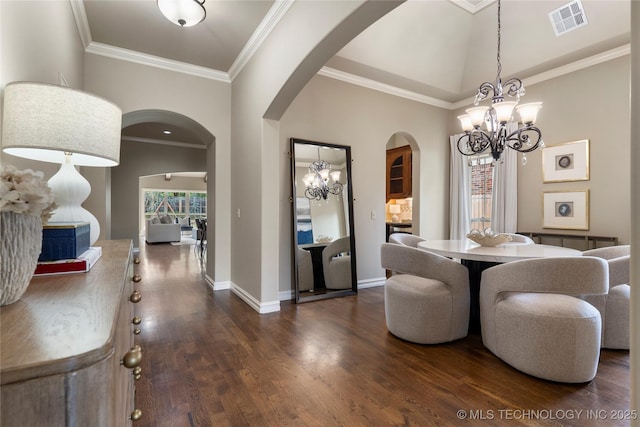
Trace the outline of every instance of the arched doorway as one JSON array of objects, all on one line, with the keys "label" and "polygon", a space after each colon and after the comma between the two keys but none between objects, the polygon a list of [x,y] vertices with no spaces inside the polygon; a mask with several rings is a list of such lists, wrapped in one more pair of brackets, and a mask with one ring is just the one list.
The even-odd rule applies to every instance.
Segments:
[{"label": "arched doorway", "polygon": [[419,147],[414,137],[405,132],[397,132],[388,139],[386,146],[386,188],[385,221],[388,234],[397,231],[411,232],[418,235],[420,231],[419,217],[420,203],[420,177]]},{"label": "arched doorway", "polygon": [[[139,177],[187,172],[211,175],[208,170],[206,151],[215,148],[215,137],[199,123],[188,117],[174,112],[161,110],[140,110],[123,114],[123,124],[121,150],[121,164],[111,170],[111,207],[112,239],[125,238],[132,239],[137,247],[140,232],[139,193]],[[215,200],[214,185],[207,185],[207,211],[214,212]],[[213,184],[213,180],[208,180],[208,184]]]}]

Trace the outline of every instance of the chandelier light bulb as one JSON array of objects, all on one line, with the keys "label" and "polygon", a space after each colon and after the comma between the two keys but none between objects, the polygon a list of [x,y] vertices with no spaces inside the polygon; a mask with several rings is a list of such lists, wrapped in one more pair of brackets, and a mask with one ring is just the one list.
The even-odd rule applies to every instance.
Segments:
[{"label": "chandelier light bulb", "polygon": [[542,106],[542,102],[534,102],[520,105],[516,107],[516,109],[520,116],[523,123],[528,124],[534,124],[537,118],[537,114],[539,110],[540,110]]},{"label": "chandelier light bulb", "polygon": [[507,123],[511,119],[514,107],[517,105],[517,101],[503,101],[492,104],[495,111],[498,123]]},{"label": "chandelier light bulb", "polygon": [[480,106],[476,107],[473,107],[465,110],[469,116],[471,122],[474,127],[479,127],[484,123],[485,119],[486,112],[488,111],[489,107],[485,106]]},{"label": "chandelier light bulb", "polygon": [[460,115],[457,117],[461,124],[463,131],[471,131],[473,128],[473,124],[472,124],[470,116],[467,114],[462,114],[464,115]]},{"label": "chandelier light bulb", "polygon": [[332,171],[330,174],[331,177],[334,182],[339,182],[340,178],[340,171]]}]

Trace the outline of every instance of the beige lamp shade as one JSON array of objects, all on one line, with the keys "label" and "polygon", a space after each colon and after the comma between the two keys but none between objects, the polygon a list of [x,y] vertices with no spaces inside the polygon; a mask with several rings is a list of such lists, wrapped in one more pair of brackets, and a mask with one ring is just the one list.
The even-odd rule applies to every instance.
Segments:
[{"label": "beige lamp shade", "polygon": [[122,112],[116,105],[95,95],[65,87],[49,84],[30,82],[13,82],[5,86],[4,99],[2,141],[2,150],[8,154],[34,160],[63,164],[66,158],[65,153],[72,153],[71,161],[74,165],[85,166],[110,167],[119,165]]}]

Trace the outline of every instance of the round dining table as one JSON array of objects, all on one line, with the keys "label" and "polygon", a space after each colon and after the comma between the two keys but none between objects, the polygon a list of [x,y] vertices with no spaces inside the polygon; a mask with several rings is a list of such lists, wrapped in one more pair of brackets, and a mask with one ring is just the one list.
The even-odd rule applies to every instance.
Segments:
[{"label": "round dining table", "polygon": [[469,330],[477,333],[480,329],[479,293],[481,282],[482,271],[493,266],[503,263],[526,259],[582,256],[582,251],[570,248],[548,245],[525,243],[506,243],[494,247],[482,246],[468,239],[462,240],[428,240],[418,243],[418,248],[427,251],[453,259],[460,259],[462,264],[466,266],[469,272],[470,298],[470,313]]}]

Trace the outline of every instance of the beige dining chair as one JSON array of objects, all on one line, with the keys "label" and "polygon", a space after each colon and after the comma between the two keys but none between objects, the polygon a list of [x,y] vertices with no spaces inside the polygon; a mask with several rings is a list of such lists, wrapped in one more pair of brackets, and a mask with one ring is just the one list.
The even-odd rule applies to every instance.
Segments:
[{"label": "beige dining chair", "polygon": [[322,252],[323,271],[326,288],[333,290],[352,289],[352,283],[351,260],[350,251],[350,237],[346,236],[335,240],[327,245]]},{"label": "beige dining chair", "polygon": [[399,244],[413,247],[417,247],[417,244],[425,240],[425,239],[419,236],[407,233],[394,233],[389,236],[389,243]]},{"label": "beige dining chair", "polygon": [[468,333],[470,305],[469,275],[467,269],[460,264],[445,257],[408,246],[390,243],[383,243],[381,249],[381,263],[383,268],[391,270],[397,273],[386,280],[384,293],[385,315],[388,330],[395,336],[411,342],[423,344],[433,344],[447,342],[465,337]]},{"label": "beige dining chair", "polygon": [[583,298],[599,310],[603,320],[602,343],[602,348],[630,350],[630,293],[631,289],[630,276],[630,245],[619,245],[588,250],[583,252],[583,256],[595,256],[605,259],[609,266],[609,289],[607,295],[588,295]]},{"label": "beige dining chair", "polygon": [[607,262],[601,258],[579,256],[573,257],[527,259],[503,264],[485,270],[482,274],[480,292],[481,327],[483,344],[499,358],[516,369],[536,377],[559,382],[574,383],[588,382],[596,376],[600,352],[602,323],[600,312],[592,305],[578,297],[582,295],[602,295],[607,292],[609,276]]}]

